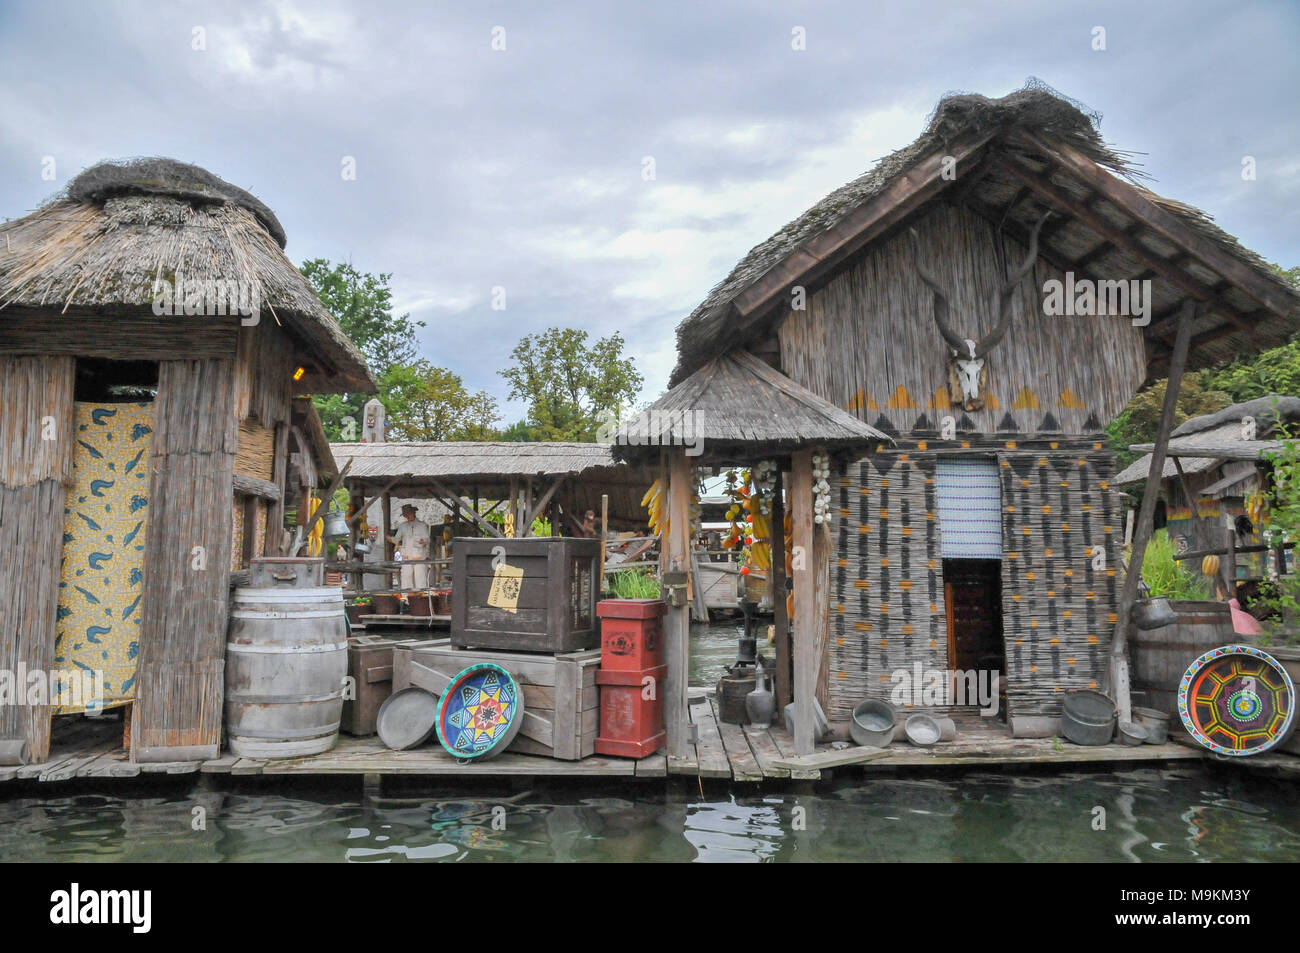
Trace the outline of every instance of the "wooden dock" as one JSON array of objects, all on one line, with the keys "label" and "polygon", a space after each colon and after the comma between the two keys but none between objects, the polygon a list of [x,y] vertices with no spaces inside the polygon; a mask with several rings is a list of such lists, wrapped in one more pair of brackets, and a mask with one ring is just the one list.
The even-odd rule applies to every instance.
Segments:
[{"label": "wooden dock", "polygon": [[[243,758],[227,754],[214,760],[152,764],[133,764],[121,747],[122,727],[118,719],[61,718],[57,721],[49,760],[41,764],[0,768],[0,781],[27,780],[50,782],[108,778],[135,778],[145,775],[202,775],[314,777],[362,776],[451,777],[455,776],[656,779],[675,777],[738,783],[814,781],[840,770],[869,774],[900,769],[916,770],[974,767],[989,769],[1034,765],[1088,766],[1214,760],[1208,752],[1182,744],[1082,747],[1052,739],[1013,739],[1006,736],[1004,725],[983,723],[976,715],[959,723],[958,738],[928,750],[897,742],[886,749],[837,749],[821,744],[814,755],[796,758],[791,734],[778,726],[764,731],[720,722],[715,697],[693,689],[688,710],[697,736],[691,757],[671,760],[663,751],[639,760],[596,756],[573,762],[510,752],[483,763],[459,764],[434,742],[410,751],[390,751],[376,737],[356,738],[342,734],[335,748],[317,756],[278,760]],[[1269,755],[1254,759],[1232,759],[1268,768],[1294,776],[1300,772],[1300,757]]]}]

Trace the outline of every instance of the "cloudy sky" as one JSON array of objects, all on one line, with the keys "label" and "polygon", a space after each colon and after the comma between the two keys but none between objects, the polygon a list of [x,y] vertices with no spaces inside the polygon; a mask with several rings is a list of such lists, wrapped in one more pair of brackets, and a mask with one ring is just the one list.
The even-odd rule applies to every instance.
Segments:
[{"label": "cloudy sky", "polygon": [[[34,1],[0,4],[0,218],[18,217],[39,205],[81,169],[103,158],[161,154],[196,163],[251,191],[274,209],[288,232],[290,258],[348,260],[362,270],[391,272],[399,309],[423,321],[422,354],[505,400],[508,390],[497,374],[521,335],[556,325],[623,334],[646,379],[645,400],[659,395],[673,366],[673,328],[744,253],[821,197],[917,136],[937,99],[953,89],[1003,96],[1033,75],[1104,114],[1100,130],[1111,144],[1139,153],[1157,191],[1200,207],[1269,260],[1300,265],[1300,3],[1116,2],[723,2],[330,2],[326,0],[196,3]],[[1245,155],[1257,161],[1254,182],[1240,175]],[[495,287],[505,288],[505,311],[491,308]],[[1105,50],[1094,50],[1094,28],[1104,27]],[[348,157],[355,161],[355,180],[342,175]],[[799,27],[807,49],[793,49]]]}]

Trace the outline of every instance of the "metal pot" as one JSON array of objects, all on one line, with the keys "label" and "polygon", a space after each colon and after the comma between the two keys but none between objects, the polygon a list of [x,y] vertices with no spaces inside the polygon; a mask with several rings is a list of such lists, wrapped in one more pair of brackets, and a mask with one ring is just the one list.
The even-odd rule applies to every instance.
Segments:
[{"label": "metal pot", "polygon": [[893,707],[886,702],[869,698],[853,708],[849,729],[850,735],[857,744],[863,746],[886,747],[893,741],[896,728],[896,716]]},{"label": "metal pot", "polygon": [[346,518],[343,513],[335,509],[330,509],[323,518],[323,538],[330,540],[336,540],[347,538],[350,534]]},{"label": "metal pot", "polygon": [[1160,628],[1173,623],[1178,619],[1168,600],[1164,598],[1156,598],[1136,602],[1132,608],[1131,619],[1138,628],[1145,631]]},{"label": "metal pot", "polygon": [[1127,746],[1139,746],[1147,742],[1148,735],[1148,728],[1140,723],[1130,722],[1120,722],[1118,726],[1119,737],[1122,743]]},{"label": "metal pot", "polygon": [[1116,707],[1112,700],[1099,692],[1088,690],[1077,690],[1066,693],[1061,716],[1061,733],[1068,741],[1085,746],[1099,746],[1108,744],[1114,736],[1116,721]]}]

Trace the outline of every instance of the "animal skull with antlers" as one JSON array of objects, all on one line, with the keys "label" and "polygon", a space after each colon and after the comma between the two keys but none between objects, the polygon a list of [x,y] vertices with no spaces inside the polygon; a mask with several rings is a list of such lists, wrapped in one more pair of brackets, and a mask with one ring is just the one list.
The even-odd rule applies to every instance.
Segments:
[{"label": "animal skull with antlers", "polygon": [[922,263],[920,240],[915,228],[909,229],[916,253],[916,266],[921,279],[934,294],[934,317],[940,333],[950,350],[949,371],[949,389],[951,402],[968,411],[981,410],[985,405],[985,390],[987,383],[987,355],[1004,337],[1011,324],[1011,304],[1016,287],[1033,268],[1036,260],[1039,231],[1050,214],[1050,210],[1037,220],[1031,231],[1028,252],[1024,260],[999,291],[999,319],[994,329],[981,339],[964,338],[953,331],[949,323],[947,298],[941,289],[937,276]]}]

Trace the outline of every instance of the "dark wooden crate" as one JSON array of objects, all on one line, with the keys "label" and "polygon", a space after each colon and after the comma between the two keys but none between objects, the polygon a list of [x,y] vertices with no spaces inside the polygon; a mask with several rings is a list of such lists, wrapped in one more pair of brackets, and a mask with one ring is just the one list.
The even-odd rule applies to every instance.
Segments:
[{"label": "dark wooden crate", "polygon": [[394,647],[410,640],[367,635],[350,637],[348,652],[348,675],[354,680],[355,700],[345,700],[343,704],[341,730],[356,737],[376,734],[376,717],[381,704],[393,693],[393,677]]},{"label": "dark wooden crate", "polygon": [[[454,541],[451,640],[454,646],[555,653],[576,651],[599,646],[600,632],[595,610],[598,593],[599,540],[567,538],[458,538]],[[523,569],[515,612],[487,604],[496,570],[492,561],[500,554],[507,565]]]}]

